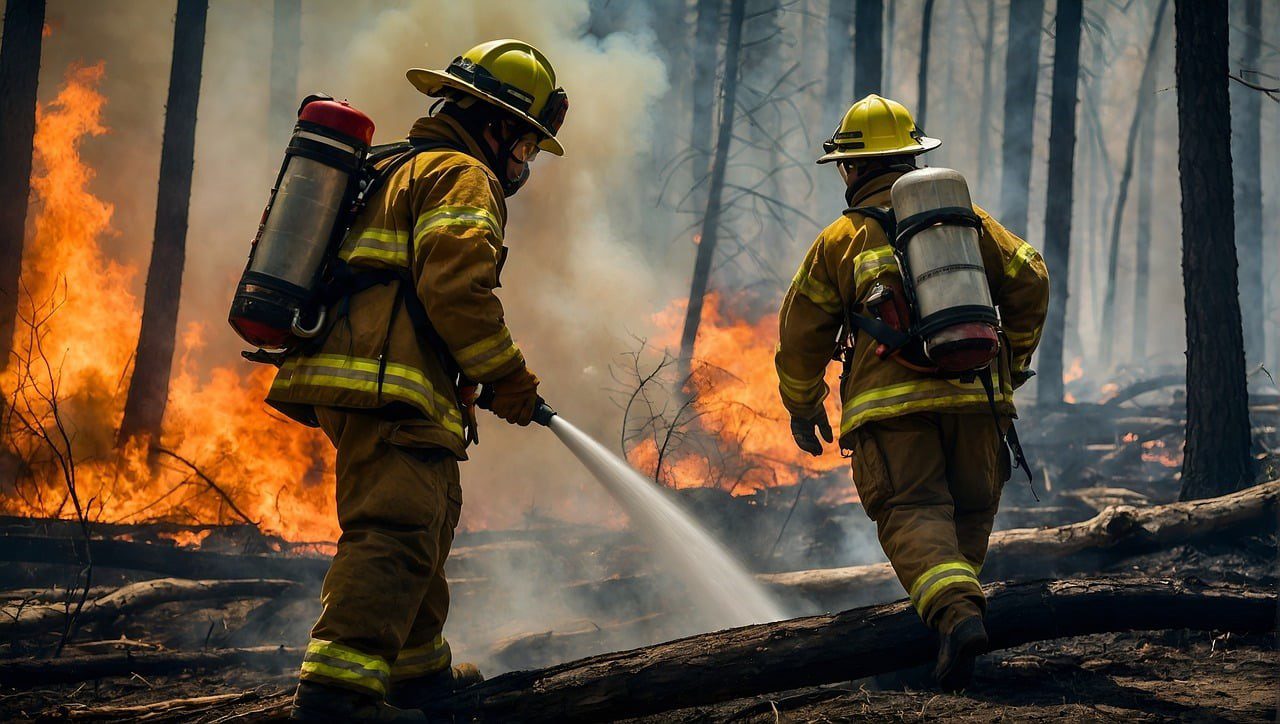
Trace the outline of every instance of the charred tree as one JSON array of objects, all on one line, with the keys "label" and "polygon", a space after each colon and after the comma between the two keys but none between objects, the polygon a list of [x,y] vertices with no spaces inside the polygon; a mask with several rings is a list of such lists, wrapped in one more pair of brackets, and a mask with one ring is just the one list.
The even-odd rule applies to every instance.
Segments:
[{"label": "charred tree", "polygon": [[9,2],[5,8],[2,40],[0,40],[0,370],[7,365],[14,333],[19,296],[18,292],[29,194],[35,124],[35,112],[45,12],[45,0],[28,0],[24,2]]},{"label": "charred tree", "polygon": [[884,9],[883,0],[857,0],[854,21],[854,64],[853,91],[854,101],[872,93],[882,94],[883,42],[883,21]]},{"label": "charred tree", "polygon": [[[1135,237],[1134,294],[1132,316],[1131,347],[1130,359],[1141,362],[1147,355],[1147,334],[1150,279],[1151,215],[1154,180],[1153,175],[1155,148],[1153,139],[1157,126],[1156,109],[1152,107],[1147,114],[1139,138],[1138,154],[1139,158],[1137,215]],[[1158,105],[1158,98],[1147,96],[1152,106]]]},{"label": "charred tree", "polygon": [[1182,256],[1187,338],[1187,428],[1180,497],[1185,500],[1214,496],[1240,489],[1252,483],[1251,443],[1234,231],[1228,78],[1228,5],[1226,0],[1175,0],[1175,71],[1177,84],[1182,231]]},{"label": "charred tree", "polygon": [[[1245,352],[1247,360],[1257,363],[1264,359],[1266,350],[1264,325],[1266,314],[1263,267],[1261,154],[1261,111],[1262,93],[1238,84],[1236,110],[1232,115],[1234,148],[1233,159],[1236,204],[1235,208],[1236,242],[1240,264],[1239,278]],[[1261,0],[1244,0],[1243,9],[1241,69],[1239,75],[1242,79],[1256,83],[1265,79],[1258,74],[1262,31]]]},{"label": "charred tree", "polygon": [[[716,66],[720,21],[723,0],[697,0],[693,54],[693,80],[691,86],[691,103],[692,115],[691,128],[692,174],[695,189],[704,188],[711,157],[713,115],[715,110]],[[696,204],[703,203],[704,196],[696,191],[693,195]]]},{"label": "charred tree", "polygon": [[993,60],[996,52],[995,43],[995,0],[987,0],[986,31],[984,38],[982,81],[981,92],[981,107],[979,112],[977,162],[977,184],[980,189],[985,189],[989,166],[991,127],[992,91],[993,82],[992,75]]},{"label": "charred tree", "polygon": [[196,116],[200,88],[208,0],[178,0],[171,70],[164,127],[153,247],[148,272],[141,327],[120,434],[121,441],[139,435],[158,436],[167,402],[181,291],[194,155]]},{"label": "charred tree", "polygon": [[1102,365],[1109,366],[1112,362],[1116,315],[1110,312],[1115,306],[1121,228],[1133,172],[1138,144],[1137,140],[1144,118],[1148,115],[1154,88],[1155,59],[1168,0],[1162,0],[1157,10],[1143,71],[1139,84],[1139,93],[1127,136],[1125,158],[1119,183],[1117,200],[1113,213],[1109,240],[1107,273],[1102,306],[1100,348]]},{"label": "charred tree", "polygon": [[931,44],[931,32],[935,4],[935,0],[925,0],[923,8],[921,30],[919,64],[917,79],[917,105],[915,119],[918,126],[925,127],[928,103],[928,75]]},{"label": "charred tree", "polygon": [[732,139],[736,108],[743,26],[745,13],[745,0],[731,0],[729,14],[727,42],[723,67],[723,94],[717,138],[708,185],[707,201],[692,278],[687,314],[682,333],[680,355],[680,379],[686,379],[690,368],[705,296],[708,286],[720,224],[726,168]]},{"label": "charred tree", "polygon": [[854,101],[866,97],[871,93],[883,93],[884,43],[884,0],[858,0],[854,16]]},{"label": "charred tree", "polygon": [[1010,4],[1007,37],[1002,160],[1002,223],[1017,235],[1026,236],[1028,221],[1028,201],[1034,133],[1034,123],[1044,0],[1019,0]]},{"label": "charred tree", "polygon": [[852,46],[853,6],[853,0],[829,0],[826,27],[826,46],[827,52],[824,100],[825,116],[836,124],[848,105],[848,99],[845,95],[846,83],[846,71],[852,60],[851,50]]},{"label": "charred tree", "polygon": [[269,138],[273,140],[286,138],[296,120],[296,110],[298,105],[297,90],[301,44],[301,0],[275,0],[269,87]]},{"label": "charred tree", "polygon": [[1053,276],[1050,301],[1037,364],[1040,372],[1036,400],[1042,405],[1057,405],[1063,401],[1063,353],[1070,279],[1070,256],[1077,110],[1079,91],[1079,55],[1082,26],[1082,0],[1059,0],[1056,14],[1049,148],[1047,197],[1045,216],[1045,262]]}]

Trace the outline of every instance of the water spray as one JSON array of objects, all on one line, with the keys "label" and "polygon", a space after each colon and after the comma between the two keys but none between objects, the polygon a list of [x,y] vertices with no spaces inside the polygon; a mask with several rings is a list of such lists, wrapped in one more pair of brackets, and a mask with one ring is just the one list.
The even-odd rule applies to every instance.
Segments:
[{"label": "water spray", "polygon": [[625,510],[632,524],[649,542],[660,556],[663,569],[670,572],[684,584],[709,625],[725,628],[786,619],[786,612],[767,590],[746,570],[744,566],[665,490],[630,467],[625,461],[565,419],[540,397],[536,401],[532,421],[550,429]]}]

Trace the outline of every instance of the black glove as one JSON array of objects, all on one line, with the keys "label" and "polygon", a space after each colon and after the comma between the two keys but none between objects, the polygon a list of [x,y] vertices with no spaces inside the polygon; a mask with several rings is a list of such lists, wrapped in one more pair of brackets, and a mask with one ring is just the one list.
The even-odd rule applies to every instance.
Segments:
[{"label": "black glove", "polygon": [[804,451],[815,456],[821,455],[823,451],[822,445],[818,438],[818,433],[828,444],[834,441],[832,429],[827,419],[825,409],[820,411],[810,418],[795,416],[791,417],[791,430],[797,446]]}]

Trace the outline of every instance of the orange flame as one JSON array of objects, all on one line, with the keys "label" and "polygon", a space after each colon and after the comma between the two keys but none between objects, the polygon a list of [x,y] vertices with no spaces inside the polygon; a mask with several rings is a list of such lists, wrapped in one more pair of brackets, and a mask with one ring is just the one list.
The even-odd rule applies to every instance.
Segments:
[{"label": "orange flame", "polygon": [[[822,475],[845,464],[835,445],[827,445],[825,455],[813,457],[796,448],[789,427],[789,416],[780,401],[772,354],[778,341],[776,316],[769,314],[753,322],[735,318],[723,311],[719,294],[707,294],[694,352],[693,372],[688,386],[695,395],[692,404],[697,416],[697,426],[713,442],[709,447],[683,448],[664,454],[658,478],[665,484],[677,488],[715,486],[741,495],[767,487],[795,484],[804,478]],[[661,333],[655,341],[658,346],[674,347],[678,343],[687,304],[677,300],[653,318]],[[663,440],[645,439],[630,450],[628,458],[637,469],[655,474]],[[837,370],[828,369],[828,383],[833,392],[827,399],[827,417],[838,430],[839,420]]]},{"label": "orange flame", "polygon": [[275,421],[261,402],[273,374],[268,368],[218,368],[201,380],[192,359],[202,344],[203,328],[197,324],[184,332],[159,445],[166,453],[151,452],[143,440],[116,451],[113,437],[120,423],[140,321],[140,301],[129,291],[138,271],[106,258],[99,242],[111,229],[112,206],[95,197],[87,188],[94,174],[79,155],[82,142],[107,132],[100,119],[105,100],[97,88],[105,72],[102,64],[72,67],[55,100],[38,108],[32,185],[38,211],[23,263],[21,317],[14,341],[14,357],[0,376],[0,384],[16,414],[6,422],[0,462],[20,471],[15,481],[0,492],[0,510],[10,515],[73,516],[66,472],[58,466],[57,452],[73,462],[76,494],[90,520],[110,522],[161,520],[210,524],[253,521],[266,530],[294,540],[334,540],[338,533],[330,485],[333,457],[328,443],[315,431]]},{"label": "orange flame", "polygon": [[1082,378],[1084,374],[1082,363],[1082,358],[1076,357],[1072,362],[1068,369],[1063,374],[1063,383],[1068,384]]}]

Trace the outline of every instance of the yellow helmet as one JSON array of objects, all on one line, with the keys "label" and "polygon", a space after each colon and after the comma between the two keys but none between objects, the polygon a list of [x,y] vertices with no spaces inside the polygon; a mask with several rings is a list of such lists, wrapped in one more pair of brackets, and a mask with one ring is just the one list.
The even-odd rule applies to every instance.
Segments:
[{"label": "yellow helmet", "polygon": [[833,136],[823,144],[824,155],[817,160],[819,164],[849,159],[902,155],[918,155],[939,147],[942,142],[937,139],[925,137],[917,127],[909,111],[901,103],[871,94],[851,105]]},{"label": "yellow helmet", "polygon": [[562,156],[565,150],[555,137],[562,124],[568,108],[567,93],[557,86],[555,72],[549,60],[537,48],[518,40],[505,39],[492,41],[475,46],[454,60],[444,71],[416,68],[406,71],[407,78],[421,93],[436,97],[447,96],[451,91],[465,94],[501,108],[533,127],[543,138],[539,145],[543,150]]}]

